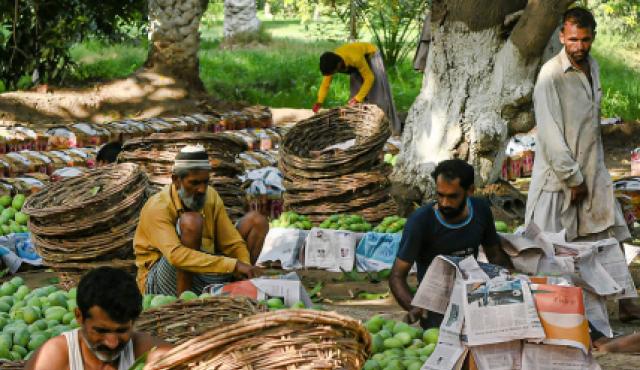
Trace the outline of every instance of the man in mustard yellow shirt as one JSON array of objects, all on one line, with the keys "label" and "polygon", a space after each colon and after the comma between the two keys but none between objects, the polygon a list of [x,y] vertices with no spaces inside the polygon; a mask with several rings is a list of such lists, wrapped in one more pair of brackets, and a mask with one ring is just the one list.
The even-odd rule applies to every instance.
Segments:
[{"label": "man in mustard yellow shirt", "polygon": [[358,103],[367,102],[378,105],[386,114],[394,134],[399,134],[401,130],[400,123],[396,112],[392,94],[381,55],[376,46],[370,43],[357,42],[343,45],[331,52],[324,52],[320,58],[320,70],[324,77],[318,92],[317,102],[313,105],[313,110],[316,114],[325,101],[334,73],[345,73],[350,75],[350,99],[347,103],[352,106]]},{"label": "man in mustard yellow shirt", "polygon": [[213,187],[208,186],[211,167],[207,154],[203,147],[185,147],[177,156],[173,170],[172,183],[150,198],[142,209],[134,240],[138,286],[142,292],[152,294],[178,295],[185,290],[191,290],[199,294],[207,284],[230,281],[233,275],[250,278],[258,274],[259,270],[252,265],[259,255],[268,229],[268,223],[265,217],[256,212],[250,212],[237,223],[237,230],[229,218],[220,197]]}]

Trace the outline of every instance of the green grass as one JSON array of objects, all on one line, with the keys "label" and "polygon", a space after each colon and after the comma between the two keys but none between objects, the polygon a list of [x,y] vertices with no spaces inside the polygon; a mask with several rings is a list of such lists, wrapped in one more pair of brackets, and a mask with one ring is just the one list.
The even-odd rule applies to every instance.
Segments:
[{"label": "green grass", "polygon": [[89,40],[74,46],[70,50],[72,58],[77,64],[71,78],[74,83],[82,83],[82,81],[95,81],[115,79],[128,76],[142,65],[146,59],[147,53],[147,43],[145,38],[136,43],[110,44],[97,40]]},{"label": "green grass", "polygon": [[[220,20],[204,18],[201,27],[202,40],[200,54],[201,77],[208,91],[218,97],[229,100],[238,100],[275,107],[308,108],[314,103],[321,78],[318,68],[318,57],[324,51],[333,49],[344,40],[344,31],[336,22],[313,23],[306,27],[295,20],[272,20],[263,22],[265,30],[271,34],[273,41],[267,45],[241,47],[230,50],[221,49],[222,24]],[[609,117],[619,116],[627,120],[640,120],[640,49],[625,47],[613,38],[604,36],[597,39],[593,53],[600,63],[603,88],[603,115]],[[78,64],[74,83],[110,80],[127,76],[141,66],[146,59],[147,44],[145,36],[138,44],[108,44],[98,41],[89,41],[76,45],[72,50],[72,56]],[[407,111],[421,88],[422,75],[413,71],[410,59],[388,70],[389,77],[398,111]],[[349,94],[349,79],[347,75],[337,75],[334,79],[325,107],[345,104]]]},{"label": "green grass", "polygon": [[621,117],[626,120],[640,120],[640,49],[624,47],[622,42],[610,37],[602,36],[597,38],[593,48],[593,54],[599,63],[601,70],[601,76],[603,92],[602,113],[605,117]]}]

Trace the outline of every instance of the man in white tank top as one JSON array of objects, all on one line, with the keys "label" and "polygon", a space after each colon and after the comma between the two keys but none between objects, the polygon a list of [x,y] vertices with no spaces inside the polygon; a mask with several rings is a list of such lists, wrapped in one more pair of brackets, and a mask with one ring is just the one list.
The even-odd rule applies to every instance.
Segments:
[{"label": "man in white tank top", "polygon": [[142,311],[142,297],[139,291],[134,277],[121,270],[105,267],[91,271],[82,278],[78,287],[75,314],[80,328],[50,339],[34,354],[26,366],[26,370],[128,370],[137,358],[150,351],[148,362],[159,357],[172,347],[168,344],[145,333],[133,331],[134,323]]}]

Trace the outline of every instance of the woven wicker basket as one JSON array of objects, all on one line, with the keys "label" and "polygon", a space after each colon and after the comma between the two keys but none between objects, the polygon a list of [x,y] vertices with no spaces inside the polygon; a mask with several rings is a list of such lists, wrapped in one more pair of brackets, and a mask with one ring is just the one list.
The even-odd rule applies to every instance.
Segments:
[{"label": "woven wicker basket", "polygon": [[123,151],[130,152],[138,149],[164,151],[177,153],[185,146],[198,144],[203,145],[208,152],[221,156],[234,157],[238,154],[248,149],[245,142],[234,136],[225,133],[183,132],[175,132],[173,133],[156,133],[143,138],[139,138],[126,141],[123,146]]},{"label": "woven wicker basket", "polygon": [[147,137],[129,140],[123,146],[123,150],[119,155],[118,161],[122,163],[136,163],[148,174],[151,186],[155,191],[159,191],[164,185],[170,184],[173,165],[175,157],[184,146],[192,144],[202,144],[207,151],[212,168],[210,183],[218,192],[232,221],[236,221],[245,211],[244,191],[241,187],[241,182],[237,177],[244,173],[244,167],[235,163],[236,156],[247,149],[247,144],[239,138],[231,134],[225,133],[182,132],[166,134],[153,134]]},{"label": "woven wicker basket", "polygon": [[[27,199],[22,211],[42,224],[56,224],[81,220],[89,215],[93,216],[96,209],[108,209],[112,212],[116,212],[110,208],[115,200],[127,196],[130,190],[136,190],[146,179],[139,167],[133,164],[122,164],[103,167],[89,172],[86,176],[69,178],[51,184],[42,191]],[[95,194],[90,190],[97,189]]]},{"label": "woven wicker basket", "polygon": [[139,212],[147,198],[148,179],[144,172],[135,164],[118,164],[91,171],[85,176],[66,179],[50,185],[27,200],[23,208],[24,212],[30,215],[29,225],[36,249],[43,259],[44,264],[53,268],[59,275],[63,286],[74,286],[85,272],[99,266],[110,266],[123,268],[135,273],[132,243],[139,216]]},{"label": "woven wicker basket", "polygon": [[26,365],[26,361],[16,361],[0,360],[0,370],[22,370],[24,369]]},{"label": "woven wicker basket", "polygon": [[[380,154],[386,141],[390,135],[389,125],[383,111],[375,105],[360,105],[356,107],[335,109],[314,116],[308,119],[301,121],[289,131],[283,140],[280,151],[280,166],[285,176],[290,174],[311,179],[330,178],[362,170],[366,171],[376,166],[380,161]],[[332,146],[349,140],[354,140],[353,145],[345,149],[327,149]]]},{"label": "woven wicker basket", "polygon": [[[360,105],[358,106],[331,110],[300,122],[287,133],[280,150],[279,166],[284,176],[283,184],[286,189],[283,199],[285,208],[310,217],[314,221],[319,221],[331,214],[340,213],[360,213],[368,222],[376,222],[396,212],[396,207],[389,195],[390,183],[388,177],[391,167],[382,162],[382,150],[390,134],[389,125],[383,111],[374,105]],[[350,146],[338,145],[349,140],[353,140]]]},{"label": "woven wicker basket", "polygon": [[126,271],[135,277],[136,275],[135,259],[125,259],[113,258],[112,260],[106,261],[87,262],[75,263],[52,263],[48,265],[57,273],[59,280],[58,285],[63,289],[67,290],[78,285],[80,280],[87,272],[100,267],[111,267],[120,269]]},{"label": "woven wicker basket", "polygon": [[136,321],[136,330],[146,332],[174,344],[180,344],[190,339],[198,336],[210,330],[235,323],[241,319],[255,314],[264,310],[256,301],[242,297],[213,297],[202,300],[196,300],[185,302],[180,300],[168,305],[144,311]]},{"label": "woven wicker basket", "polygon": [[149,365],[151,369],[185,369],[196,370],[267,369],[281,370],[290,369],[361,369],[371,350],[370,336],[364,327],[357,320],[331,312],[304,310],[283,310],[254,315],[243,319],[232,325],[210,331],[177,346],[161,359]]}]

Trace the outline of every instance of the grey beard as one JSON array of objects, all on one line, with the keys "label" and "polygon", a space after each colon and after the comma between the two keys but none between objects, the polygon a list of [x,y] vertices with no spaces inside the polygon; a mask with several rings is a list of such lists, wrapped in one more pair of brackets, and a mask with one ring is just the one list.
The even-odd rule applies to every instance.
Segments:
[{"label": "grey beard", "polygon": [[178,194],[184,206],[189,209],[193,211],[199,211],[203,209],[205,202],[205,196],[199,196],[195,195],[191,196],[187,196],[187,195],[183,188],[178,190]]},{"label": "grey beard", "polygon": [[127,346],[126,344],[123,348],[116,353],[110,356],[105,354],[104,352],[99,351],[92,345],[88,341],[81,330],[80,335],[85,344],[97,359],[103,362],[109,363],[113,363],[121,357],[122,353]]}]

